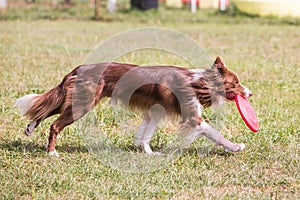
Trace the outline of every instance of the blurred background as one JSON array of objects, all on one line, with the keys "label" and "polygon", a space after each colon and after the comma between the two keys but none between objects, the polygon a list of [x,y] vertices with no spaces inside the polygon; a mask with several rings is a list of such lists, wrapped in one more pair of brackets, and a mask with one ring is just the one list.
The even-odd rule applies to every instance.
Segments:
[{"label": "blurred background", "polygon": [[[151,10],[152,15],[159,17],[169,16],[165,18],[175,18],[179,19],[183,17],[184,13],[189,12],[195,14],[187,17],[195,21],[201,12],[203,21],[203,12],[206,16],[212,14],[225,14],[233,16],[241,16],[256,17],[261,16],[270,18],[274,17],[285,18],[300,18],[300,1],[294,0],[0,0],[0,20],[11,19],[64,19],[68,18],[83,19],[110,20],[122,20],[123,16],[137,15],[137,11],[144,11]],[[175,16],[172,16],[172,12],[176,12]],[[146,17],[150,17],[148,13]]]}]

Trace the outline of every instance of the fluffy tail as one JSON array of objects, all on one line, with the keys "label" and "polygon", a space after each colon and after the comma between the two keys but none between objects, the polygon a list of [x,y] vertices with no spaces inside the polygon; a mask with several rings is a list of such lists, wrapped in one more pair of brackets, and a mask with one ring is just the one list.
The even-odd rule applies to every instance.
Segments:
[{"label": "fluffy tail", "polygon": [[15,104],[13,105],[16,107],[18,107],[22,116],[26,114],[31,107],[33,106],[36,99],[36,98],[40,96],[41,95],[35,94],[30,94],[26,95],[16,100]]},{"label": "fluffy tail", "polygon": [[41,120],[45,119],[50,113],[59,107],[62,103],[65,97],[65,95],[62,87],[57,86],[49,91],[49,92],[42,94],[29,94],[22,97],[16,100],[14,106],[19,108],[21,115],[27,116],[31,121]]}]

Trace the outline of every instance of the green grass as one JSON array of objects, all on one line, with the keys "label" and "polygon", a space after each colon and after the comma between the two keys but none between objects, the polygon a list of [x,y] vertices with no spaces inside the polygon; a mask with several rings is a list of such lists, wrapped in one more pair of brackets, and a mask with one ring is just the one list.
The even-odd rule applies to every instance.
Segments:
[{"label": "green grass", "polygon": [[[129,16],[130,20],[114,20],[105,22],[65,20],[50,21],[46,20],[26,21],[20,20],[0,22],[0,189],[0,199],[176,199],[296,199],[300,196],[299,156],[300,108],[299,83],[300,72],[299,63],[300,38],[299,27],[280,23],[265,23],[265,19],[241,18],[226,16],[213,16],[212,23],[208,15],[204,15],[204,20],[198,16],[194,20],[189,19],[191,15],[187,13],[177,23],[177,10],[173,16],[169,10],[166,14],[147,12],[148,17],[138,14],[144,20],[136,19],[129,13],[117,14],[117,19]],[[234,104],[228,104],[226,111],[226,127],[222,130],[225,137],[236,142],[246,143],[246,150],[242,153],[228,154],[219,149],[214,149],[208,156],[199,155],[199,142],[193,145],[173,163],[154,171],[146,173],[127,173],[112,169],[104,164],[95,156],[89,153],[75,125],[65,128],[56,148],[60,154],[59,158],[49,157],[44,150],[49,126],[55,117],[48,119],[40,125],[30,138],[22,133],[28,121],[21,117],[13,105],[15,99],[28,93],[43,93],[60,82],[63,76],[76,66],[82,63],[88,53],[100,42],[109,37],[122,31],[148,26],[157,26],[175,29],[193,38],[213,56],[221,55],[229,67],[238,73],[243,83],[254,92],[251,102],[260,120],[260,132],[254,134],[246,128],[241,119]],[[138,153],[138,150],[133,147],[132,135],[114,135],[118,127],[114,125],[109,109],[100,105],[96,110],[101,126],[120,148]],[[136,54],[124,56],[123,60],[140,64],[154,60],[158,63],[183,64],[184,62],[171,55],[167,56],[142,51]],[[171,139],[164,133],[156,135],[152,144],[157,149]],[[140,119],[133,117],[135,123]]]}]

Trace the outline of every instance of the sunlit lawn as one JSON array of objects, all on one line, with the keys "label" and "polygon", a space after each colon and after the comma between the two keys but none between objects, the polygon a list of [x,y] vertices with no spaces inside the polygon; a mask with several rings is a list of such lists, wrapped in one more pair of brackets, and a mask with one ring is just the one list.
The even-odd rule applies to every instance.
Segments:
[{"label": "sunlit lawn", "polygon": [[[299,163],[300,85],[299,81],[300,73],[300,36],[299,27],[280,23],[269,24],[246,19],[241,21],[225,16],[223,20],[214,18],[212,24],[207,17],[205,21],[197,20],[193,21],[189,20],[183,22],[152,20],[135,20],[133,24],[127,20],[107,22],[64,20],[50,21],[45,20],[27,21],[0,21],[0,173],[0,197],[4,199],[41,199],[136,199],[233,199],[298,199],[300,186]],[[204,48],[212,58],[221,55],[229,67],[238,73],[240,80],[254,92],[251,102],[260,120],[260,132],[254,134],[243,123],[233,103],[227,105],[225,123],[223,130],[225,137],[237,142],[246,143],[246,151],[235,154],[225,153],[220,149],[216,149],[206,156],[200,155],[198,151],[200,147],[195,144],[177,160],[160,169],[145,173],[126,173],[107,166],[87,150],[75,124],[65,129],[57,145],[60,158],[50,157],[46,154],[45,147],[49,126],[55,118],[50,118],[43,122],[30,138],[22,134],[28,120],[21,117],[13,105],[16,98],[29,93],[43,93],[58,84],[66,73],[84,61],[89,52],[100,42],[122,31],[149,26],[156,26],[174,29],[192,38]],[[142,51],[119,59],[140,64],[145,62],[182,65],[183,61],[175,57]],[[105,130],[113,131],[112,118],[108,107],[99,105],[95,111]],[[133,145],[133,136],[129,134],[118,137],[114,134],[115,143],[130,151]],[[152,144],[155,148],[168,140],[164,133],[156,134]],[[137,155],[140,151],[133,150]],[[159,18],[155,13],[154,18]]]}]

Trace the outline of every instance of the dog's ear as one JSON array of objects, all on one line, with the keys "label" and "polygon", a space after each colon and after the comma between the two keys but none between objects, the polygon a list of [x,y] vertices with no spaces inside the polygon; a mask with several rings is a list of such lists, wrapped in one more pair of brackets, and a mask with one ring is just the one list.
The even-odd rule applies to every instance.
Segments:
[{"label": "dog's ear", "polygon": [[227,70],[226,66],[222,60],[219,56],[217,56],[215,61],[213,65],[213,67],[217,68],[220,74],[223,75],[226,71]]}]

